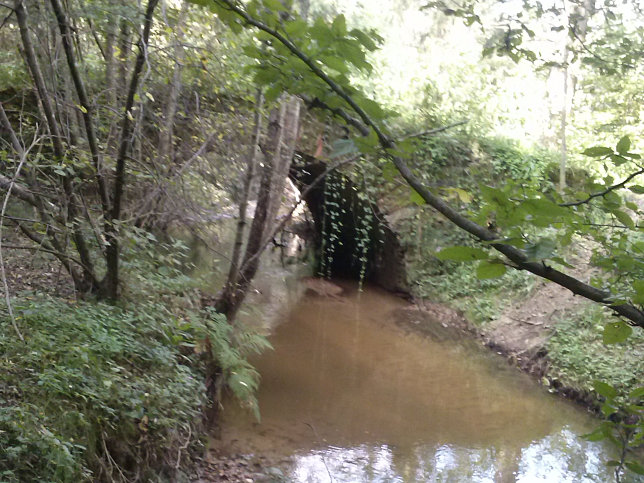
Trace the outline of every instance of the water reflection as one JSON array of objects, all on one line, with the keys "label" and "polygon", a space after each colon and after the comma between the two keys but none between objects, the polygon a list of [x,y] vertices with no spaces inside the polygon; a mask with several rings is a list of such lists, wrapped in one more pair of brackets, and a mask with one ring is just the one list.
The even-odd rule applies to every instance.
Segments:
[{"label": "water reflection", "polygon": [[260,425],[230,404],[225,412],[221,444],[233,451],[291,457],[290,479],[303,482],[392,482],[434,481],[439,482],[599,482],[612,481],[612,473],[603,466],[608,457],[603,446],[579,438],[593,424],[583,413],[541,390],[533,381],[476,345],[447,340],[435,341],[400,328],[392,323],[396,312],[406,306],[404,302],[372,288],[361,294],[352,293],[344,300],[304,297],[270,339],[276,349],[254,362],[263,376],[259,396],[262,421]]},{"label": "water reflection", "polygon": [[612,481],[612,474],[602,463],[603,448],[597,444],[584,441],[565,427],[559,432],[534,443],[523,449],[512,450],[507,448],[465,448],[453,445],[419,446],[410,452],[386,445],[374,446],[365,445],[349,448],[330,447],[297,455],[291,469],[290,477],[297,482],[475,482],[505,483],[510,482],[603,482]]}]

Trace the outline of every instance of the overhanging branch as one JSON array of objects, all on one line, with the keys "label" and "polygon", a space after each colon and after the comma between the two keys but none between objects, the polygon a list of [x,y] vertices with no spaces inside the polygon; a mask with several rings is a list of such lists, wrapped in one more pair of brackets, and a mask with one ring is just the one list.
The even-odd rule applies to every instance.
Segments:
[{"label": "overhanging branch", "polygon": [[[531,262],[523,251],[513,246],[494,242],[499,239],[497,234],[475,223],[462,215],[423,185],[401,158],[390,154],[391,159],[403,178],[410,184],[428,204],[455,224],[481,241],[490,242],[490,246],[503,254],[519,268],[554,282],[578,295],[607,306],[636,325],[644,327],[644,313],[632,304],[622,304],[614,305],[613,298],[609,292],[603,291],[541,263]],[[395,144],[359,105],[310,58],[292,42],[279,32],[253,17],[238,4],[232,0],[212,0],[240,16],[247,24],[255,27],[272,36],[309,67],[314,74],[328,85],[330,89],[346,102],[356,113],[362,122],[375,132],[382,148],[391,153],[395,148]]]},{"label": "overhanging branch", "polygon": [[644,168],[643,168],[635,172],[630,175],[621,182],[611,186],[600,192],[594,193],[588,196],[587,198],[573,202],[561,203],[560,206],[565,207],[571,207],[578,206],[589,203],[592,199],[605,196],[611,192],[624,187],[629,182],[636,177],[644,173]]}]

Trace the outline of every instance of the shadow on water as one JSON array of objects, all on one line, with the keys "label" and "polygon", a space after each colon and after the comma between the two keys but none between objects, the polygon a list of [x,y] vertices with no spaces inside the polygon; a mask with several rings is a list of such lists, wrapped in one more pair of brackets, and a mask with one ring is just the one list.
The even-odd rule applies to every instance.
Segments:
[{"label": "shadow on water", "polygon": [[233,452],[250,452],[288,459],[289,480],[306,482],[417,481],[466,481],[483,482],[546,481],[551,482],[612,481],[612,473],[603,466],[608,458],[604,447],[580,438],[594,423],[587,415],[544,391],[528,377],[507,366],[506,362],[473,343],[454,340],[435,340],[404,329],[393,323],[397,312],[408,303],[372,287],[359,294],[353,286],[340,298],[304,296],[270,337],[275,349],[254,361],[263,378],[258,397],[263,420],[259,424],[232,403],[225,406],[221,445]]}]

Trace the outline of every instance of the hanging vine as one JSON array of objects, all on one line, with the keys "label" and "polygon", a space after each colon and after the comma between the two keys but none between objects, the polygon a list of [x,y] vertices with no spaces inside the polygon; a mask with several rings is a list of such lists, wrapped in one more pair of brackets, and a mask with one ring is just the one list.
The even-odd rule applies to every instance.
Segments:
[{"label": "hanging vine", "polygon": [[341,217],[346,212],[341,203],[342,195],[342,191],[345,186],[346,181],[343,175],[329,174],[326,179],[324,185],[323,213],[322,222],[322,241],[321,246],[319,275],[330,279],[332,275],[332,266],[336,249],[342,245],[340,234],[342,230],[342,224]]}]

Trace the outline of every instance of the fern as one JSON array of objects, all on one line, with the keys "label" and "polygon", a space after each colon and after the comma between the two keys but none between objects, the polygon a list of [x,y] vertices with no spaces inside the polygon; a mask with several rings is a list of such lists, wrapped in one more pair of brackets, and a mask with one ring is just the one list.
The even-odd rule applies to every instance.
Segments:
[{"label": "fern", "polygon": [[248,355],[258,354],[268,349],[272,349],[271,345],[264,336],[252,330],[236,328],[229,324],[225,316],[210,309],[207,312],[206,322],[207,334],[210,340],[212,358],[219,367],[225,384],[232,392],[242,405],[250,409],[256,418],[260,419],[259,408],[255,393],[259,386],[260,375],[247,360]]}]

